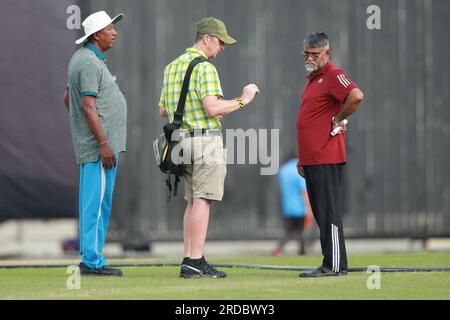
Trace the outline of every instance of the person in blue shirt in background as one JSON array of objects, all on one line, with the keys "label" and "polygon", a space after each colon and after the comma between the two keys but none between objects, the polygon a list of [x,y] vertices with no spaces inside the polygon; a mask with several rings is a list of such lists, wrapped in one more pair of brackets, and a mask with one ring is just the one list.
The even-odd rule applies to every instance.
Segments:
[{"label": "person in blue shirt in background", "polygon": [[280,167],[278,174],[278,179],[280,190],[281,205],[285,227],[285,233],[272,251],[272,256],[280,256],[285,245],[293,236],[295,231],[298,231],[299,248],[298,255],[305,255],[305,250],[304,229],[308,229],[312,224],[312,212],[310,206],[306,187],[306,183],[303,177],[298,174],[297,167],[298,159],[292,158]]}]

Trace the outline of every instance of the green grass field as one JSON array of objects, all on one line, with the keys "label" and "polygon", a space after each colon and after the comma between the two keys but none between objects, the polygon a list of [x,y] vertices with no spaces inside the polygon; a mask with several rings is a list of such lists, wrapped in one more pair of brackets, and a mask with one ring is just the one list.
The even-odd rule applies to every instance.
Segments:
[{"label": "green grass field", "polygon": [[[313,279],[298,278],[298,271],[285,271],[239,268],[221,268],[228,273],[227,279],[208,279],[190,280],[178,278],[179,267],[123,267],[124,276],[120,278],[96,277],[81,277],[81,289],[70,290],[65,286],[68,275],[65,268],[32,269],[28,268],[16,269],[0,269],[0,299],[155,299],[174,300],[183,299],[190,300],[211,299],[240,300],[265,299],[271,300],[317,299],[450,299],[450,272],[405,272],[381,274],[381,289],[368,290],[367,286],[368,272],[351,272],[348,276]],[[406,254],[356,255],[349,257],[349,267],[366,267],[370,265],[376,265],[380,267],[450,267],[450,253],[410,253]],[[247,264],[301,266],[318,266],[322,260],[320,256],[308,256],[304,257],[278,257],[211,259],[212,264]],[[121,262],[110,260],[111,265]],[[145,262],[163,262],[146,260]],[[173,260],[165,262],[179,262]]]}]

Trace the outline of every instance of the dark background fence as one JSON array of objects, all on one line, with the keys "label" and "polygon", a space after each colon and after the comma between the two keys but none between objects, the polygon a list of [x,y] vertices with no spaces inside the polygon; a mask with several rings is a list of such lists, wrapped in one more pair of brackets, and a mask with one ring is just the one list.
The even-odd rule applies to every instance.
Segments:
[{"label": "dark background fence", "polygon": [[[163,175],[157,170],[152,154],[152,142],[161,131],[164,121],[158,114],[158,104],[164,66],[193,44],[195,35],[195,22],[205,16],[216,16],[226,23],[230,34],[239,41],[236,45],[228,47],[214,62],[219,72],[226,99],[238,96],[245,84],[255,82],[262,92],[252,105],[223,119],[224,128],[280,129],[280,162],[284,161],[296,146],[295,121],[306,76],[301,55],[303,38],[308,32],[323,31],[330,36],[333,62],[343,68],[365,93],[365,101],[356,114],[351,117],[348,133],[344,227],[348,237],[409,237],[450,236],[450,179],[449,86],[449,63],[446,55],[450,48],[447,32],[450,28],[450,2],[443,0],[412,0],[382,1],[348,0],[339,1],[263,0],[215,0],[89,1],[78,1],[83,18],[94,11],[105,10],[112,16],[122,11],[126,16],[117,26],[119,36],[116,46],[106,53],[107,62],[125,94],[128,104],[128,150],[121,160],[111,222],[110,239],[128,243],[138,243],[164,239],[182,239],[182,219],[185,203],[181,195],[167,203]],[[213,205],[208,239],[248,239],[271,238],[279,235],[281,224],[276,176],[261,176],[260,170],[263,165],[229,165],[226,182],[224,201]],[[371,4],[381,8],[381,30],[368,30],[366,22],[370,15],[366,11]],[[58,122],[65,131],[67,119],[58,112]],[[2,127],[7,118],[6,106],[2,105]],[[52,108],[63,109],[59,101],[52,103]],[[67,61],[70,57],[67,51],[59,61]],[[80,37],[83,32],[67,31]],[[9,78],[2,72],[2,82]],[[56,93],[59,100],[61,94],[58,86]]]},{"label": "dark background fence", "polygon": [[0,28],[4,31],[0,54],[0,220],[20,218],[60,218],[75,217],[77,198],[77,168],[74,161],[67,111],[62,103],[62,98],[67,82],[67,64],[75,48],[74,43],[77,33],[66,28],[67,7],[74,2],[67,0],[56,1],[48,0],[33,1],[27,0],[2,0],[0,4]]}]

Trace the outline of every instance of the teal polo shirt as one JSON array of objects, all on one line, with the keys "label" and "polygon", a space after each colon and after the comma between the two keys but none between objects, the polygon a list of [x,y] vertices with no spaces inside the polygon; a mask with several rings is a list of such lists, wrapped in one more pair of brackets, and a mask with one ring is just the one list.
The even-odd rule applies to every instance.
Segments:
[{"label": "teal polo shirt", "polygon": [[82,96],[92,96],[96,97],[96,105],[100,119],[101,124],[108,141],[109,146],[116,152],[122,152],[126,151],[126,128],[127,106],[125,98],[118,86],[115,79],[109,71],[105,62],[103,53],[94,45],[90,43],[86,43],[85,45],[77,50],[72,57],[69,63],[68,70],[68,81],[70,124],[75,156],[76,160],[78,164],[91,162],[95,162],[99,159],[100,155],[98,143],[88,126],[84,112],[81,103]]}]

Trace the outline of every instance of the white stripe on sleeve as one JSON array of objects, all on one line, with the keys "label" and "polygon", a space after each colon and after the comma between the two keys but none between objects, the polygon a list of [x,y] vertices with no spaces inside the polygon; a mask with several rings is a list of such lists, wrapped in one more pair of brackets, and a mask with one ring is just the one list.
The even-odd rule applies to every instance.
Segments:
[{"label": "white stripe on sleeve", "polygon": [[346,88],[350,85],[348,83],[342,74],[338,75],[337,77],[342,85]]}]

